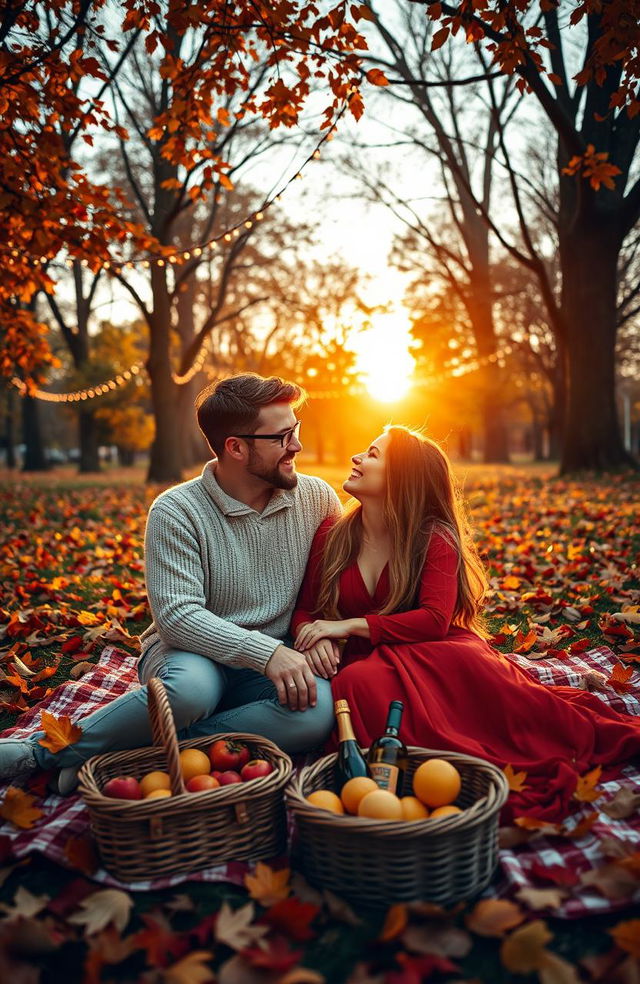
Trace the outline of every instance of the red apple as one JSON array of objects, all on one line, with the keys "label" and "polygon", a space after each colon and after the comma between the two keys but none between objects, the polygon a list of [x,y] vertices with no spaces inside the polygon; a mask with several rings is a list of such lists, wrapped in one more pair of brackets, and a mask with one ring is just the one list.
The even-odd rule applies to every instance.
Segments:
[{"label": "red apple", "polygon": [[209,774],[219,782],[220,782],[221,777],[224,773],[222,771],[218,770],[214,770]]},{"label": "red apple", "polygon": [[241,776],[243,781],[249,781],[253,779],[269,775],[273,770],[273,766],[266,759],[253,759],[246,763],[241,770]]},{"label": "red apple", "polygon": [[248,747],[242,743],[227,739],[219,739],[210,746],[209,755],[213,769],[223,771],[232,770],[237,771],[250,759],[250,753]]},{"label": "red apple", "polygon": [[196,792],[218,788],[221,785],[217,778],[216,778],[211,775],[203,774],[201,775],[193,776],[186,784],[186,789],[190,792]]},{"label": "red apple", "polygon": [[143,798],[138,780],[132,776],[118,776],[107,781],[102,790],[103,794],[108,797],[129,800],[139,800]]},{"label": "red apple", "polygon": [[231,784],[239,783],[243,781],[240,775],[236,772],[232,770],[228,770],[220,774],[219,781],[220,785],[223,786]]}]

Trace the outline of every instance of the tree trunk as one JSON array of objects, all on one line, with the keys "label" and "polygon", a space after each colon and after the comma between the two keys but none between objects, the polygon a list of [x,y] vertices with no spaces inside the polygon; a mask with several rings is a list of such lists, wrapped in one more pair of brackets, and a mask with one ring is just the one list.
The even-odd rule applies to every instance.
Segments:
[{"label": "tree trunk", "polygon": [[6,394],[5,415],[5,433],[4,437],[5,455],[5,464],[8,470],[16,468],[16,461],[14,437],[14,422],[15,400],[15,393],[12,386],[8,386]]},{"label": "tree trunk", "polygon": [[48,467],[43,447],[38,404],[36,400],[28,395],[23,398],[23,442],[26,448],[22,471],[47,471]]},{"label": "tree trunk", "polygon": [[485,373],[486,385],[483,397],[482,415],[483,433],[483,463],[509,463],[508,435],[502,398],[502,389],[499,385],[496,372]]},{"label": "tree trunk", "polygon": [[197,373],[189,382],[182,385],[178,388],[178,407],[179,427],[181,439],[181,462],[183,468],[188,469],[206,461],[211,457],[211,453],[206,442],[197,424],[195,409],[195,401],[198,394],[206,384],[203,373]]},{"label": "tree trunk", "polygon": [[160,484],[173,484],[182,481],[182,466],[181,443],[178,409],[178,388],[172,377],[171,354],[171,319],[170,302],[164,269],[153,265],[151,273],[151,282],[154,301],[154,308],[150,326],[149,358],[147,366],[150,380],[151,399],[155,424],[155,434],[151,450],[147,481]]},{"label": "tree trunk", "polygon": [[[491,286],[488,247],[483,245],[483,250],[469,251],[474,265],[470,274],[469,294],[466,304],[480,359],[485,359],[496,354],[496,339],[491,298]],[[484,463],[509,463],[508,435],[503,404],[503,388],[500,369],[494,361],[486,365],[481,371],[483,390],[482,402],[483,458]]]},{"label": "tree trunk", "polygon": [[615,359],[617,266],[620,242],[612,222],[608,229],[601,215],[598,220],[576,223],[570,234],[565,236],[561,242],[563,280],[562,293],[562,313],[567,332],[566,357],[567,398],[560,473],[564,474],[582,470],[601,471],[623,467],[633,467],[633,458],[624,450],[615,402]]},{"label": "tree trunk", "polygon": [[99,456],[98,437],[98,431],[95,413],[92,409],[80,409],[78,415],[78,426],[80,457],[79,466],[79,474],[100,472],[101,468]]}]

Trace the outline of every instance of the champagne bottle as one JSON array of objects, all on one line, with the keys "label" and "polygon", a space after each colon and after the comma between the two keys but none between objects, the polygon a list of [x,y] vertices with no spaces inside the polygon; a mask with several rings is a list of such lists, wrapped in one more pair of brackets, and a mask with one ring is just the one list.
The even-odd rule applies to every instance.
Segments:
[{"label": "champagne bottle", "polygon": [[380,787],[401,796],[404,777],[408,763],[408,753],[405,744],[399,737],[399,731],[403,710],[403,705],[401,701],[395,700],[390,702],[385,732],[371,744],[368,754],[368,761],[372,777]]},{"label": "champagne bottle", "polygon": [[335,777],[336,789],[338,794],[347,781],[357,776],[370,776],[369,767],[356,741],[351,721],[349,706],[347,700],[337,700],[334,707],[337,722],[339,745],[335,767]]}]

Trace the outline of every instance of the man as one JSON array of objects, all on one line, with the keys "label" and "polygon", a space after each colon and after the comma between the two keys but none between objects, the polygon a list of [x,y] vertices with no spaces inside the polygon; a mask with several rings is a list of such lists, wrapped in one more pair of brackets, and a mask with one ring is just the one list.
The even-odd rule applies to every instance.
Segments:
[{"label": "man", "polygon": [[[302,388],[278,378],[244,374],[215,383],[200,394],[197,401],[198,423],[216,458],[206,464],[201,476],[163,492],[150,507],[145,538],[145,575],[153,623],[143,634],[138,676],[143,684],[155,675],[164,682],[180,738],[236,731],[262,734],[290,753],[309,750],[327,737],[334,722],[329,682],[314,675],[305,657],[287,645],[287,632],[314,533],[324,519],[341,511],[336,493],[322,479],[296,474],[295,457],[302,449],[295,409],[303,399]],[[127,693],[79,722],[83,733],[78,742],[54,754],[38,744],[39,734],[26,741],[0,738],[0,778],[11,778],[38,769],[61,768],[57,788],[62,794],[75,789],[78,767],[93,754],[152,743],[145,686]],[[335,662],[335,652],[326,644],[325,659]]]}]

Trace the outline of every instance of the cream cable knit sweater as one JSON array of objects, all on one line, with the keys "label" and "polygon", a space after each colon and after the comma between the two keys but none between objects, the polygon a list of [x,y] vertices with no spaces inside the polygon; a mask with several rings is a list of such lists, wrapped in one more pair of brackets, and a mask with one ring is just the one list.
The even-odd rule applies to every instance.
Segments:
[{"label": "cream cable knit sweater", "polygon": [[148,516],[145,539],[145,575],[153,622],[142,636],[142,660],[140,675],[143,683],[159,671],[170,648],[196,653],[235,667],[248,667],[261,672],[288,630],[315,530],[326,517],[340,514],[340,503],[333,489],[320,478],[300,474],[295,490],[276,490],[262,514],[226,494],[217,483],[214,460],[205,466],[201,476],[165,491],[153,502]]}]

